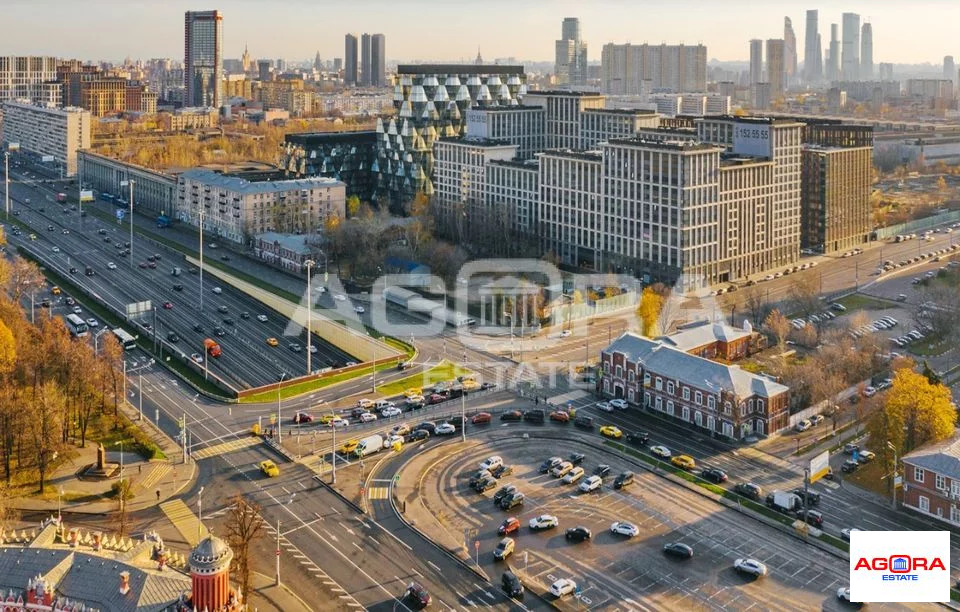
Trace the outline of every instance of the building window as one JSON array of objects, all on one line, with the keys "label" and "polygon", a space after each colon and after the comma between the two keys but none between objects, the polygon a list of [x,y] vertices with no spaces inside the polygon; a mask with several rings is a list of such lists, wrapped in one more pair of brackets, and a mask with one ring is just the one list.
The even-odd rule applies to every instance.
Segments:
[{"label": "building window", "polygon": [[609,380],[604,380],[604,392],[605,394],[609,394],[610,390],[610,385]]},{"label": "building window", "polygon": [[917,467],[915,467],[914,480],[919,483],[924,483],[924,469]]},{"label": "building window", "polygon": [[672,381],[668,381],[667,386],[667,393],[673,395],[675,391],[675,386],[673,382]]},{"label": "building window", "polygon": [[702,405],[703,401],[703,397],[701,392],[697,391],[695,394],[695,403],[698,405]]},{"label": "building window", "polygon": [[958,508],[954,505],[951,505],[950,510],[950,521],[956,524],[960,524],[960,508]]},{"label": "building window", "polygon": [[682,391],[682,395],[684,400],[689,401],[690,399],[690,390],[688,387],[684,387]]},{"label": "building window", "polygon": [[643,380],[644,387],[645,386],[649,386],[651,382],[651,378],[649,374],[650,373],[644,373]]},{"label": "building window", "polygon": [[617,365],[619,366],[616,366],[616,372],[615,377],[618,378],[622,378],[622,366]]},{"label": "building window", "polygon": [[674,402],[672,401],[668,401],[666,410],[667,414],[671,415],[672,417],[674,414]]},{"label": "building window", "polygon": [[935,479],[936,489],[939,491],[946,489],[946,481],[945,477],[939,474],[935,474]]},{"label": "building window", "polygon": [[951,496],[955,498],[960,498],[960,480],[951,480]]},{"label": "building window", "polygon": [[658,410],[662,410],[662,399],[658,396],[655,401],[655,408]]},{"label": "building window", "polygon": [[711,395],[709,395],[707,399],[707,405],[710,410],[715,410],[716,405],[715,407],[716,402],[715,397]]},{"label": "building window", "polygon": [[762,413],[764,412],[764,400],[762,399],[758,399],[757,402],[757,407],[759,412]]},{"label": "building window", "polygon": [[724,414],[729,415],[731,414],[731,408],[732,410],[731,402],[727,401],[724,404]]},{"label": "building window", "polygon": [[661,377],[657,376],[655,383],[655,386],[656,390],[661,391],[662,389],[662,381]]},{"label": "building window", "polygon": [[689,408],[683,405],[682,410],[682,418],[685,422],[690,420],[689,412]]},{"label": "building window", "polygon": [[741,417],[746,416],[747,412],[747,406],[745,402],[744,402],[740,404],[740,411]]},{"label": "building window", "polygon": [[633,382],[635,382],[635,372],[632,370],[628,370],[628,381],[632,383]]},{"label": "building window", "polygon": [[922,496],[918,496],[918,505],[920,510],[925,512],[929,512],[929,498],[921,495]]}]

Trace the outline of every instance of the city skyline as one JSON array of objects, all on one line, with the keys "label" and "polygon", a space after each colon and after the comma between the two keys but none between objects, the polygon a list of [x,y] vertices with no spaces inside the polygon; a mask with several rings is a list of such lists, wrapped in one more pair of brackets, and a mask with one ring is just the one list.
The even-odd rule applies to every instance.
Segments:
[{"label": "city skyline", "polygon": [[[404,12],[381,0],[325,3],[323,7],[298,0],[270,6],[273,19],[267,20],[252,0],[234,0],[205,3],[174,1],[162,5],[144,2],[121,3],[108,0],[92,3],[110,11],[114,27],[108,36],[90,36],[90,32],[103,29],[103,12],[90,10],[90,6],[50,0],[35,2],[16,0],[4,7],[10,21],[21,25],[7,35],[6,53],[73,57],[90,60],[148,59],[154,57],[182,58],[182,14],[188,10],[219,10],[224,14],[223,53],[225,58],[240,57],[246,44],[255,58],[312,59],[317,51],[327,61],[343,55],[343,33],[353,31],[382,32],[392,41],[388,61],[473,60],[478,48],[486,59],[513,57],[520,61],[553,62],[557,25],[565,17],[580,17],[583,40],[598,49],[605,43],[705,44],[710,60],[747,61],[748,39],[781,37],[784,15],[802,24],[807,9],[818,9],[821,37],[846,12],[857,13],[874,25],[879,40],[873,62],[936,64],[946,55],[960,52],[951,47],[953,18],[931,19],[929,15],[960,10],[947,1],[927,0],[904,12],[893,2],[850,2],[825,8],[813,3],[791,1],[772,5],[754,0],[737,1],[726,4],[723,12],[706,19],[690,18],[693,9],[707,6],[702,0],[679,0],[653,13],[646,7],[617,0],[600,0],[589,5],[568,0],[519,4],[496,0],[480,5],[453,0],[462,10],[444,17],[449,27],[432,30],[429,37],[419,36],[424,17],[433,14],[431,0],[411,0]],[[48,30],[50,9],[72,26],[58,31],[55,40],[43,40],[36,33]],[[510,11],[511,19],[503,22],[498,11]],[[501,38],[492,38],[480,32],[499,31]],[[909,46],[895,44],[910,39]]]}]

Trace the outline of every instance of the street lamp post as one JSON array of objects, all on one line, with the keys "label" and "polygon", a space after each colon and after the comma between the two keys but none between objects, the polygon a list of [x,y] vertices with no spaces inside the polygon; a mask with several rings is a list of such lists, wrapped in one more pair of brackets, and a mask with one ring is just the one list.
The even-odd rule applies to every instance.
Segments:
[{"label": "street lamp post", "polygon": [[895,446],[888,440],[885,445],[893,452],[894,462],[893,460],[892,482],[891,480],[892,486],[891,508],[896,511],[896,480],[898,468],[897,452]]},{"label": "street lamp post", "polygon": [[138,421],[143,421],[142,412],[142,397],[143,399],[142,390],[142,371],[138,371]]},{"label": "street lamp post", "polygon": [[58,488],[58,523],[62,524],[61,505],[61,498],[64,492],[63,486]]},{"label": "street lamp post", "polygon": [[201,202],[199,205],[199,295],[199,308],[200,312],[203,312],[203,233],[204,227],[203,222],[204,210],[204,206]]},{"label": "street lamp post", "polygon": [[336,435],[337,427],[335,423],[332,425],[333,435],[332,460],[331,459],[332,467],[332,483],[336,485],[336,460],[337,456],[336,451],[337,450],[336,443]]},{"label": "street lamp post", "polygon": [[5,178],[5,208],[6,216],[9,220],[10,211],[9,186],[10,181],[9,178],[9,151],[5,151],[4,154]]},{"label": "street lamp post", "polygon": [[278,442],[282,444],[282,429],[281,406],[281,393],[282,383],[286,375],[285,371],[281,376],[277,389],[277,415],[278,437]]},{"label": "street lamp post", "polygon": [[311,282],[311,269],[317,263],[311,259],[307,259],[304,263],[307,275],[307,297],[308,301],[307,308],[307,349],[306,353],[307,365],[307,372],[308,376],[312,371],[311,355],[312,343],[312,308],[313,302]]},{"label": "street lamp post", "polygon": [[134,185],[135,181],[132,179],[128,179],[129,191],[129,205],[130,227],[130,263],[132,268],[134,264],[133,241],[133,236],[134,222],[133,218],[134,198]]},{"label": "street lamp post", "polygon": [[202,485],[198,492],[198,542],[202,534],[202,496],[204,489]]},{"label": "street lamp post", "polygon": [[[114,445],[119,445],[120,449],[120,481],[123,482],[124,461],[123,456],[123,440],[118,440]],[[122,502],[123,493],[121,490],[121,500]]]}]

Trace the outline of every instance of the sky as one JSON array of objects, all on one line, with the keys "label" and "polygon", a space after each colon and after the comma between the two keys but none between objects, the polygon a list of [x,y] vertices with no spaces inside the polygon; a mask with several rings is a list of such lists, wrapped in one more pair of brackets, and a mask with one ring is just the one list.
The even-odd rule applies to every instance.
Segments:
[{"label": "sky", "polygon": [[802,61],[806,9],[820,10],[820,31],[824,48],[829,44],[829,23],[840,23],[841,12],[856,12],[873,24],[874,62],[939,64],[945,55],[960,56],[960,39],[955,32],[960,20],[960,0],[885,0],[815,3],[780,0],[255,0],[184,1],[178,0],[0,0],[4,24],[0,55],[50,55],[91,60],[147,59],[154,57],[183,58],[183,11],[217,9],[223,12],[223,57],[239,58],[246,43],[253,58],[307,59],[318,51],[323,59],[344,56],[343,35],[348,32],[385,33],[387,61],[474,59],[479,48],[485,59],[513,57],[522,61],[552,61],[554,41],[559,37],[563,17],[580,17],[583,39],[589,44],[589,60],[599,60],[602,45],[609,42],[706,44],[710,60],[748,60],[748,39],[783,37],[783,16],[792,17],[799,57]]}]

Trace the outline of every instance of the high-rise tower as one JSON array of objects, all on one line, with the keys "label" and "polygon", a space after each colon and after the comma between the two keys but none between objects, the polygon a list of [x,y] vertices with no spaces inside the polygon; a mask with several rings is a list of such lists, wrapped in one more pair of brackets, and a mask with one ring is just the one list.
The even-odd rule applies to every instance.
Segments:
[{"label": "high-rise tower", "polygon": [[352,34],[345,34],[345,41],[344,68],[344,84],[348,86],[357,85],[358,81],[358,40],[356,35]]},{"label": "high-rise tower", "polygon": [[859,79],[860,57],[860,15],[853,13],[842,13],[842,28],[841,76],[844,80],[855,81]]},{"label": "high-rise tower", "polygon": [[806,15],[804,59],[804,72],[805,80],[810,83],[814,83],[820,81],[823,76],[822,58],[820,44],[820,39],[818,29],[818,10],[807,10]]},{"label": "high-rise tower", "polygon": [[873,73],[873,49],[872,24],[868,22],[863,24],[861,31],[860,65],[859,78],[862,80],[868,80],[872,79]]},{"label": "high-rise tower", "polygon": [[222,98],[221,94],[223,74],[222,61],[222,15],[217,9],[208,11],[186,11],[185,16],[185,45],[184,78],[186,91],[185,106],[219,107]]},{"label": "high-rise tower", "polygon": [[770,84],[771,97],[775,99],[783,95],[785,90],[786,74],[786,62],[785,41],[782,39],[767,39],[766,44],[767,80]]},{"label": "high-rise tower", "polygon": [[376,87],[382,87],[386,86],[385,67],[385,36],[379,33],[371,35],[371,74],[370,85]]},{"label": "high-rise tower", "polygon": [[796,76],[797,64],[796,35],[792,27],[792,20],[788,17],[784,17],[784,62],[785,83],[787,87]]},{"label": "high-rise tower", "polygon": [[579,18],[565,18],[562,23],[562,39],[555,41],[555,74],[557,84],[585,85],[587,77],[587,45],[581,39]]},{"label": "high-rise tower", "polygon": [[371,86],[371,36],[364,32],[361,37],[360,50],[360,65],[359,84],[362,86]]},{"label": "high-rise tower", "polygon": [[826,69],[826,76],[828,81],[838,80],[841,76],[840,72],[841,44],[838,37],[839,31],[838,24],[831,24],[831,37],[829,51],[829,57]]}]

